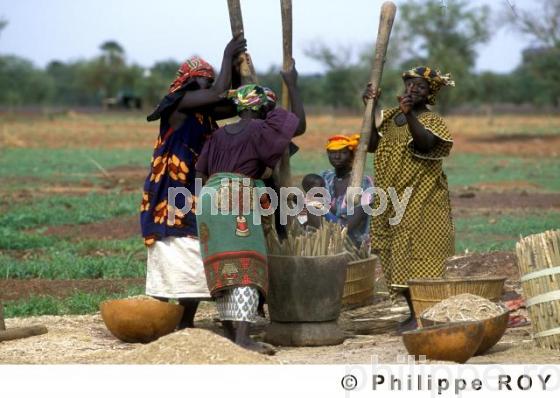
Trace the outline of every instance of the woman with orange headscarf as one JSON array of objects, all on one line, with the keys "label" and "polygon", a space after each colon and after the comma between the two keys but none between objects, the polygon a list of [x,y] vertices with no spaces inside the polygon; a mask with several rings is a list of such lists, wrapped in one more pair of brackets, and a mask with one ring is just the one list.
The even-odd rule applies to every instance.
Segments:
[{"label": "woman with orange headscarf", "polygon": [[[336,222],[348,227],[348,234],[355,244],[359,246],[364,242],[368,242],[369,225],[367,215],[361,206],[357,206],[353,208],[353,214],[349,214],[349,209],[346,200],[346,193],[350,180],[354,156],[354,152],[359,142],[359,134],[349,135],[335,135],[329,138],[326,147],[328,159],[334,170],[325,170],[320,175],[324,181],[324,186],[331,196],[330,209],[325,218],[328,221]],[[362,183],[362,190],[373,187],[373,182],[372,178],[368,176],[364,176]],[[362,197],[362,204],[368,205],[372,198],[367,192]],[[306,185],[305,182],[309,179],[306,175],[302,185]]]},{"label": "woman with orange headscarf", "polygon": [[179,67],[176,78],[170,86],[168,93],[148,117],[148,121],[160,120],[160,127],[151,162],[151,169],[145,181],[140,216],[142,232],[148,251],[146,287],[146,294],[162,300],[177,299],[184,308],[184,314],[178,328],[192,327],[199,300],[210,299],[203,267],[197,235],[196,218],[192,211],[184,213],[178,210],[192,206],[184,195],[176,195],[174,206],[168,200],[168,188],[185,188],[195,195],[195,164],[205,142],[217,127],[215,120],[233,117],[236,113],[235,105],[225,98],[225,94],[232,86],[233,62],[237,55],[246,49],[246,39],[234,38],[226,45],[220,73],[216,78],[212,66],[199,57],[191,57]]}]

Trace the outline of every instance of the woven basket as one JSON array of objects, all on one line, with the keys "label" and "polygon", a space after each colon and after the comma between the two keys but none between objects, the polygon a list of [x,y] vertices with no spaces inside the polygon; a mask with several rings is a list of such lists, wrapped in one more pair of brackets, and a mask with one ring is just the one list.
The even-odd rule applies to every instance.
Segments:
[{"label": "woven basket", "polygon": [[539,347],[560,350],[560,230],[556,230],[529,236],[520,240],[516,245],[516,249],[521,277],[522,286],[530,319],[533,326],[533,337]]},{"label": "woven basket", "polygon": [[410,290],[413,307],[419,323],[421,323],[420,316],[424,311],[443,300],[456,295],[468,293],[486,298],[486,299],[497,302],[501,298],[506,277],[470,277],[468,278],[449,278],[417,279],[409,280],[408,283]]},{"label": "woven basket", "polygon": [[346,280],[344,287],[342,302],[343,305],[357,305],[370,303],[374,296],[375,276],[375,270],[378,260],[378,256],[373,256],[366,259],[349,262],[347,267]]}]

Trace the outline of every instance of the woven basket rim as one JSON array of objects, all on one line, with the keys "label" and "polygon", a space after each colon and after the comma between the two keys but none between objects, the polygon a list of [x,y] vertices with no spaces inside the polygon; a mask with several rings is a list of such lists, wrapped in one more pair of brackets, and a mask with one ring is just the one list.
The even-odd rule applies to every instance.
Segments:
[{"label": "woven basket rim", "polygon": [[418,285],[425,284],[434,284],[457,283],[469,283],[492,282],[506,281],[507,277],[490,276],[486,277],[478,276],[472,276],[474,277],[464,278],[455,277],[453,278],[421,278],[408,280],[407,282],[409,285],[414,284]]},{"label": "woven basket rim", "polygon": [[285,255],[267,254],[267,257],[280,258],[291,258],[295,257],[310,258],[318,258],[331,257],[335,257],[348,256],[349,252],[345,250],[341,252],[329,255],[310,256],[290,255]]},{"label": "woven basket rim", "polygon": [[374,255],[370,256],[370,257],[363,259],[351,261],[348,262],[348,265],[352,265],[356,264],[365,263],[371,262],[373,260],[377,260],[378,258],[378,256]]}]

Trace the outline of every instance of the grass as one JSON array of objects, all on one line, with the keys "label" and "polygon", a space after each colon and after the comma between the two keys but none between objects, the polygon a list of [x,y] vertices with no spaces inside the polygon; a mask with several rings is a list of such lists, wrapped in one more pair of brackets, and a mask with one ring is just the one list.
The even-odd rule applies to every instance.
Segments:
[{"label": "grass", "polygon": [[52,246],[56,240],[54,237],[42,236],[42,235],[26,233],[16,229],[12,225],[0,226],[0,250],[20,250],[33,249]]},{"label": "grass", "polygon": [[[15,230],[69,224],[83,224],[110,219],[116,217],[137,214],[141,197],[140,192],[125,192],[112,191],[106,194],[94,193],[83,196],[73,196],[55,195],[36,198],[30,197],[28,202],[19,202],[0,215],[0,225],[5,229]],[[0,248],[8,248],[4,246],[9,244],[4,240],[0,240]],[[4,236],[0,232],[0,239]]]},{"label": "grass", "polygon": [[[98,176],[100,171],[95,162],[107,170],[121,166],[135,166],[147,168],[151,154],[150,148],[142,149],[92,149],[80,148],[76,149],[58,148],[45,149],[39,148],[9,148],[0,151],[0,178],[14,178],[23,177],[32,178],[29,183],[62,182],[69,182],[86,181],[94,184],[103,181]],[[26,188],[32,189],[33,186],[18,186],[17,189]]]},{"label": "grass", "polygon": [[144,287],[140,286],[138,287],[131,287],[121,293],[110,293],[102,292],[94,294],[88,293],[78,292],[66,298],[61,299],[50,296],[32,296],[26,299],[4,302],[4,312],[6,318],[35,316],[48,315],[67,315],[90,314],[98,312],[100,304],[105,300],[122,298],[142,294],[144,293]]},{"label": "grass", "polygon": [[[449,184],[451,188],[470,186],[483,183],[492,184],[523,183],[533,185],[535,189],[552,192],[560,192],[560,162],[554,158],[519,157],[507,156],[492,156],[477,154],[465,154],[459,153],[452,156],[444,161],[444,170],[448,177]],[[291,162],[293,176],[302,176],[309,173],[316,173],[323,170],[332,168],[323,152],[316,152],[296,153]],[[370,154],[366,166],[366,173],[373,176],[372,158]]]},{"label": "grass", "polygon": [[483,183],[516,183],[523,182],[532,184],[537,188],[547,191],[560,192],[560,162],[555,158],[547,158],[499,156],[487,156],[476,154],[456,154],[445,161],[444,167],[451,187],[465,186]]},{"label": "grass", "polygon": [[504,215],[489,217],[476,216],[467,218],[460,218],[455,220],[456,234],[456,253],[468,251],[470,252],[511,251],[515,249],[515,244],[519,239],[520,236],[525,236],[542,232],[547,230],[560,228],[560,212],[556,211],[548,211],[541,214]]},{"label": "grass", "polygon": [[17,257],[18,251],[6,251],[0,255],[0,279],[28,279],[33,278],[56,279],[94,279],[99,278],[108,279],[131,278],[144,277],[146,269],[146,252],[142,241],[139,237],[126,240],[110,240],[106,241],[92,240],[73,242],[62,240],[55,241],[53,245],[33,250],[23,259]]},{"label": "grass", "polygon": [[[143,115],[70,115],[51,120],[44,118],[6,119],[0,143],[0,210],[0,278],[44,278],[49,279],[118,278],[141,277],[145,276],[146,252],[140,237],[119,240],[69,239],[43,235],[49,226],[82,225],[87,228],[87,224],[137,214],[140,198],[141,181],[138,182],[138,192],[127,192],[118,188],[106,189],[107,179],[102,177],[97,163],[105,170],[121,167],[147,169],[157,125],[145,123]],[[560,162],[554,157],[485,155],[456,152],[443,163],[452,189],[479,184],[504,184],[505,188],[531,186],[543,192],[560,192]],[[519,236],[556,228],[560,225],[560,211],[529,212],[521,211],[515,214],[488,216],[479,215],[456,219],[456,252],[472,251],[513,250]],[[469,137],[511,134],[554,135],[560,132],[560,117],[531,117],[508,115],[491,118],[452,116],[448,118],[451,129]],[[310,130],[300,143],[303,149],[293,157],[291,163],[293,177],[331,168],[323,148],[325,138],[334,133],[353,133],[360,124],[360,118],[319,117],[311,116],[309,122]],[[78,293],[65,299],[43,296],[5,303],[6,316],[85,314],[96,312],[104,299],[142,293],[142,287],[118,295]],[[47,188],[61,186],[93,187],[104,191],[81,196],[44,191],[35,196],[34,187]],[[366,163],[366,173],[373,174],[371,156]],[[133,187],[137,180],[129,180],[128,185]]]}]

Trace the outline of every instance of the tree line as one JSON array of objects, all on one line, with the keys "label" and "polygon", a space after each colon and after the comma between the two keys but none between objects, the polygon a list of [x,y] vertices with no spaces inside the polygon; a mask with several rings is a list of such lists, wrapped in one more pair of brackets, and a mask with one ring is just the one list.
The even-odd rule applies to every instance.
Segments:
[{"label": "tree line", "polygon": [[[402,89],[401,72],[419,64],[426,64],[452,74],[457,86],[442,93],[438,106],[442,112],[459,105],[475,106],[487,104],[531,104],[537,107],[545,106],[558,108],[560,104],[560,24],[560,0],[537,0],[538,6],[529,11],[517,9],[512,2],[505,1],[499,15],[491,16],[488,6],[474,6],[466,0],[443,1],[437,0],[410,0],[400,5],[384,72],[381,100],[387,105],[395,103],[395,97]],[[108,98],[121,98],[132,97],[142,99],[146,108],[156,104],[174,77],[180,62],[171,59],[158,62],[148,68],[127,62],[124,48],[116,41],[107,41],[100,46],[99,55],[91,59],[68,62],[52,61],[44,68],[37,68],[29,60],[13,55],[0,55],[0,105],[10,106],[35,105],[98,106]],[[332,48],[320,42],[306,48],[306,55],[323,64],[325,73],[300,75],[300,85],[305,104],[310,107],[348,110],[361,108],[360,94],[368,79],[373,53],[373,44],[358,50],[352,47]],[[510,73],[504,74],[490,72],[476,73],[474,69],[479,47],[489,41],[495,26],[507,26],[510,30],[531,37],[531,46],[523,51],[521,62]],[[260,82],[280,92],[279,67],[273,67],[259,74]],[[0,33],[8,21],[0,20]]]}]

